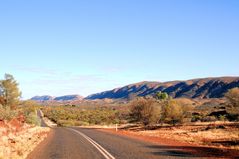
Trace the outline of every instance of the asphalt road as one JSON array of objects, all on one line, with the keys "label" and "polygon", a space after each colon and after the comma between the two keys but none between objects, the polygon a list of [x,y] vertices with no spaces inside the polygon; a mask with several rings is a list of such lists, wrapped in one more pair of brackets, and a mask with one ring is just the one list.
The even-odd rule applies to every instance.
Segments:
[{"label": "asphalt road", "polygon": [[153,159],[160,158],[164,159],[173,158],[204,158],[183,150],[176,147],[172,147],[168,146],[149,143],[123,136],[117,135],[110,133],[104,132],[94,129],[77,128],[75,127],[69,128],[65,128],[57,127],[59,128],[54,128],[52,134],[33,151],[28,157],[28,159],[115,159]]},{"label": "asphalt road", "polygon": [[37,115],[40,120],[40,123],[41,127],[47,127],[47,124],[44,122],[43,117],[43,113],[39,110],[37,110]]},{"label": "asphalt road", "polygon": [[[190,149],[186,147],[169,146],[165,145],[155,144],[139,140],[124,136],[102,131],[95,129],[91,129],[75,127],[55,127],[44,141],[39,145],[35,149],[28,157],[28,159],[161,159],[196,158],[209,158],[209,156],[203,151],[195,153],[198,149],[197,147]],[[38,110],[37,114],[41,122],[41,126],[45,127],[47,124],[43,120],[42,116],[42,112]],[[218,153],[215,154],[218,156]]]}]

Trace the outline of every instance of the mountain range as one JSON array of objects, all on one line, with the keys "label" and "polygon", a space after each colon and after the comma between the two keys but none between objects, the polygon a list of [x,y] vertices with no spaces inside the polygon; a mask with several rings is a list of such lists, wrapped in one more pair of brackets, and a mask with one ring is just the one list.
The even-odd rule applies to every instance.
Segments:
[{"label": "mountain range", "polygon": [[152,95],[159,91],[168,93],[171,97],[176,98],[182,97],[191,98],[218,98],[223,97],[226,92],[230,89],[235,87],[239,87],[239,77],[219,77],[215,78],[207,78],[195,79],[184,81],[157,82],[153,82],[147,81],[137,83],[128,85],[123,87],[90,95],[85,98],[86,99],[94,100],[95,99],[102,99],[106,98],[113,99],[126,99],[133,98],[137,96],[143,96]]},{"label": "mountain range", "polygon": [[215,78],[206,78],[194,79],[183,81],[158,82],[145,81],[110,90],[90,95],[84,98],[78,95],[69,95],[57,97],[47,96],[36,96],[30,99],[32,100],[43,101],[48,101],[52,100],[59,101],[80,100],[84,99],[88,100],[105,99],[130,99],[139,96],[145,96],[152,95],[159,91],[168,93],[171,97],[176,98],[184,97],[187,98],[198,98],[202,99],[211,98],[219,98],[223,97],[228,90],[232,88],[239,87],[239,77],[217,77]]},{"label": "mountain range", "polygon": [[82,96],[78,95],[68,95],[56,97],[51,96],[47,95],[42,95],[44,96],[35,96],[31,98],[31,100],[40,101],[67,101],[78,100],[82,100],[83,98]]}]

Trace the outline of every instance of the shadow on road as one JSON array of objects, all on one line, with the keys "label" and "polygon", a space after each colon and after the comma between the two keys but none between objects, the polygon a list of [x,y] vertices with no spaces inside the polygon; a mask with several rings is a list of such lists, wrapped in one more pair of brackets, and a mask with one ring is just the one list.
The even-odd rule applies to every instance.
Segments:
[{"label": "shadow on road", "polygon": [[161,156],[165,156],[182,157],[187,157],[191,158],[198,157],[226,157],[235,158],[239,158],[239,154],[238,151],[230,150],[229,152],[227,149],[223,150],[221,149],[204,147],[188,146],[170,146],[158,145],[155,145],[146,147],[157,150],[150,153]]}]

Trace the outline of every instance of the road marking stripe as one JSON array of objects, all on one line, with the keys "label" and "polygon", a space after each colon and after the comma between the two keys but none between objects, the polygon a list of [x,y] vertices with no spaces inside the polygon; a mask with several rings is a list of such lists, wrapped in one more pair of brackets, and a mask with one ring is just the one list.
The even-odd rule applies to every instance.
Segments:
[{"label": "road marking stripe", "polygon": [[107,159],[115,159],[115,157],[114,157],[106,150],[100,145],[95,141],[86,135],[81,132],[71,128],[66,128],[73,131],[77,133],[83,137],[87,140],[98,150],[99,150],[100,153]]},{"label": "road marking stripe", "polygon": [[98,147],[102,149],[107,155],[113,159],[115,159],[113,156],[100,145],[92,139],[90,138],[88,139],[95,143]]}]

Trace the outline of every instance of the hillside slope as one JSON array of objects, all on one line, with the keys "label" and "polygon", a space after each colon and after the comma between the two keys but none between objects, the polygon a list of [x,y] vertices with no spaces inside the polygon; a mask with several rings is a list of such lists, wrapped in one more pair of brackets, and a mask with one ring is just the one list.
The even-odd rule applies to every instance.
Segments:
[{"label": "hillside slope", "polygon": [[31,98],[31,100],[40,101],[69,101],[78,100],[82,100],[83,98],[82,96],[78,95],[68,95],[56,97],[45,95],[41,96],[36,96]]},{"label": "hillside slope", "polygon": [[230,89],[235,87],[239,87],[239,77],[219,77],[215,78],[208,78],[194,79],[185,81],[181,81],[159,82],[150,82],[146,81],[138,83],[132,84],[119,88],[114,89],[112,90],[94,94],[91,95],[86,97],[85,99],[91,99],[89,100],[100,99],[108,98],[111,99],[123,99],[132,98],[138,96],[143,96],[152,95],[157,92],[159,91],[166,92],[172,97],[177,98],[181,97],[194,98],[218,98],[223,97],[224,93],[228,91]]}]

